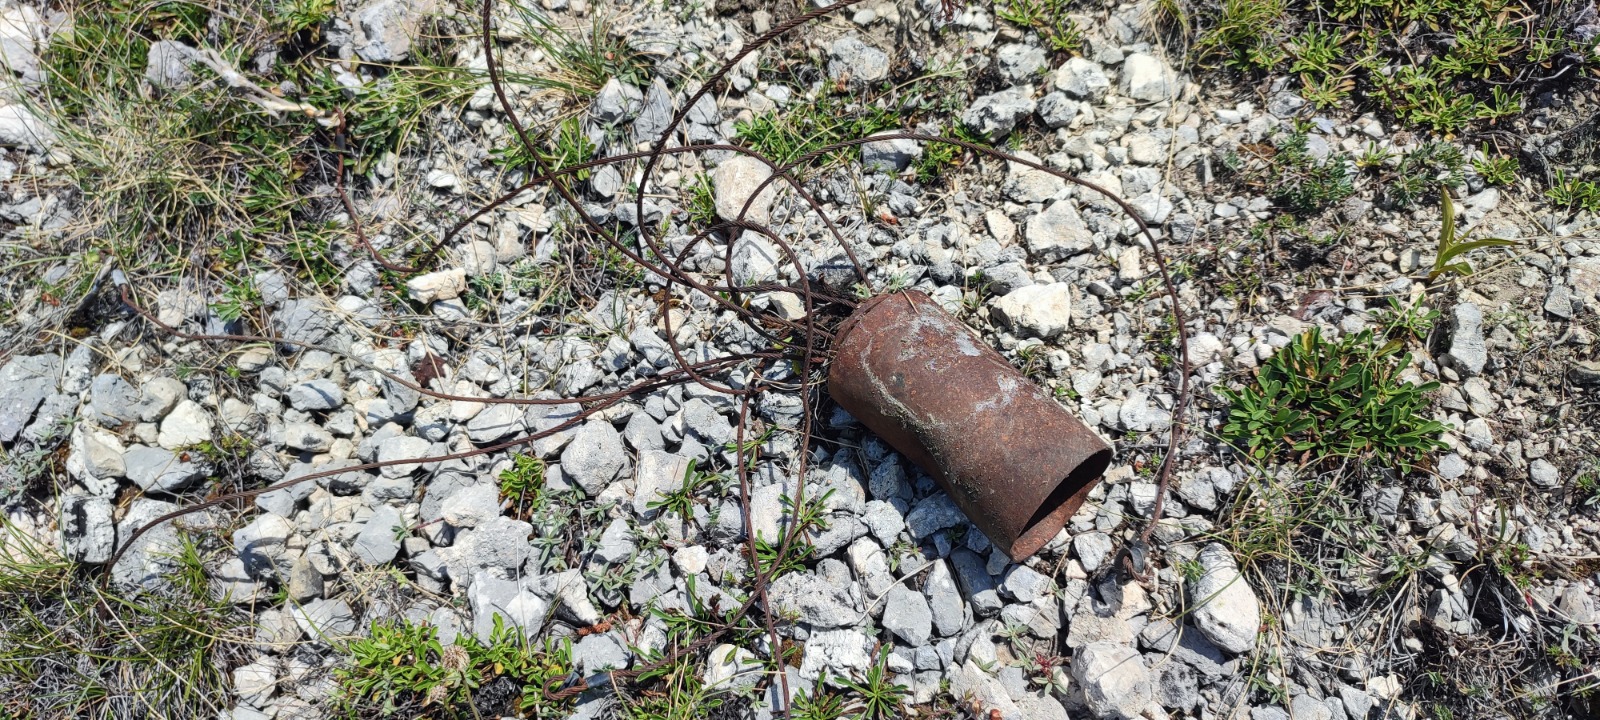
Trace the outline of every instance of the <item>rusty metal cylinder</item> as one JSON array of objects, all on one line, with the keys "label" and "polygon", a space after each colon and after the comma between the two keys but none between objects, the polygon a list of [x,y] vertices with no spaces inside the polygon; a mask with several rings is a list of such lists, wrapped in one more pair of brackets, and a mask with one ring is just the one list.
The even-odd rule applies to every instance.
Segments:
[{"label": "rusty metal cylinder", "polygon": [[860,305],[838,330],[827,381],[829,394],[839,405],[935,479],[973,523],[1014,561],[1033,555],[1062,528],[1101,479],[1114,454],[1108,444],[986,344],[976,333],[920,292],[908,291],[875,297]]}]

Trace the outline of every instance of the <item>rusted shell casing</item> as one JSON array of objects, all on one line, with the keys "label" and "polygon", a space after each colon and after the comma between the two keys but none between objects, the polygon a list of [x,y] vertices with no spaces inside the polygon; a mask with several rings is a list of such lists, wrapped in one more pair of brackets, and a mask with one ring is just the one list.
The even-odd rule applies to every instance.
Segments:
[{"label": "rusted shell casing", "polygon": [[967,517],[1014,561],[1031,556],[1061,529],[1101,479],[1113,456],[1110,446],[988,346],[974,332],[920,292],[910,291],[876,297],[861,304],[839,328],[828,378],[828,393],[849,413],[936,479]]}]

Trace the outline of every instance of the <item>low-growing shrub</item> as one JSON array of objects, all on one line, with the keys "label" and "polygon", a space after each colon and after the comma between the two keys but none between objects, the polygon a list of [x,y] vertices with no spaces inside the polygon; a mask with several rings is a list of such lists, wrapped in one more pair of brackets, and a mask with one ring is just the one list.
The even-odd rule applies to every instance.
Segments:
[{"label": "low-growing shrub", "polygon": [[1407,470],[1423,461],[1427,454],[1444,446],[1439,437],[1447,426],[1427,417],[1428,394],[1439,387],[1436,382],[1415,385],[1399,377],[1412,360],[1400,341],[1386,341],[1368,329],[1333,342],[1314,328],[1294,338],[1263,365],[1256,379],[1239,390],[1224,388],[1219,393],[1232,404],[1222,433],[1225,439],[1255,462],[1290,460],[1312,465],[1329,459],[1369,459],[1386,466]]}]

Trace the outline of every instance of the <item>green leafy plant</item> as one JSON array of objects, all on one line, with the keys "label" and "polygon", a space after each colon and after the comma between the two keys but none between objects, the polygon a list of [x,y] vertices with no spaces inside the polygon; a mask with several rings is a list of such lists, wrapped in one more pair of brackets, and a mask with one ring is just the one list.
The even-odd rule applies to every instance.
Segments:
[{"label": "green leafy plant", "polygon": [[1553,204],[1569,210],[1583,210],[1593,212],[1600,212],[1600,184],[1567,176],[1563,170],[1556,168],[1550,188],[1546,192],[1546,196]]},{"label": "green leafy plant", "polygon": [[515,512],[530,514],[538,511],[547,503],[543,493],[545,466],[544,460],[535,456],[518,454],[512,457],[512,466],[502,471],[499,477],[500,494],[502,499],[511,501]]},{"label": "green leafy plant", "polygon": [[722,478],[718,474],[698,471],[696,459],[690,459],[682,483],[678,488],[662,493],[660,498],[647,503],[648,509],[666,510],[676,514],[686,522],[692,519],[694,507],[702,501],[697,496],[717,483]]},{"label": "green leafy plant", "polygon": [[1240,389],[1223,388],[1219,392],[1232,405],[1221,435],[1231,444],[1256,462],[1296,457],[1308,465],[1334,458],[1368,458],[1385,465],[1407,470],[1421,461],[1426,454],[1444,447],[1439,438],[1446,425],[1425,416],[1429,406],[1428,394],[1437,389],[1437,381],[1415,386],[1399,377],[1412,360],[1400,341],[1383,342],[1369,329],[1334,342],[1324,339],[1316,327],[1293,339],[1264,364],[1253,382]]},{"label": "green leafy plant", "polygon": [[1494,156],[1489,153],[1486,145],[1481,156],[1472,160],[1472,166],[1479,176],[1487,183],[1491,185],[1504,186],[1512,184],[1516,179],[1516,174],[1519,168],[1519,162],[1515,156]]},{"label": "green leafy plant", "polygon": [[906,686],[890,682],[887,669],[887,662],[890,650],[888,646],[882,646],[878,654],[878,659],[868,670],[862,682],[844,679],[844,685],[857,694],[853,701],[855,716],[858,720],[886,720],[899,717],[909,690]]},{"label": "green leafy plant", "polygon": [[1457,238],[1454,206],[1447,191],[1441,191],[1441,198],[1443,222],[1440,233],[1437,256],[1427,279],[1430,284],[1446,273],[1452,273],[1463,276],[1470,275],[1473,271],[1469,263],[1458,258],[1470,251],[1489,247],[1502,247],[1516,245],[1513,241],[1495,238],[1482,240],[1468,240],[1465,235]]},{"label": "green leafy plant", "polygon": [[475,718],[474,698],[483,686],[500,677],[510,678],[519,690],[516,705],[521,713],[568,711],[575,700],[547,701],[545,684],[568,677],[573,671],[570,639],[547,639],[538,644],[524,638],[519,628],[506,626],[503,616],[496,614],[488,643],[463,633],[452,646],[441,645],[432,626],[407,622],[375,623],[367,637],[351,642],[345,649],[350,664],[334,672],[341,691],[339,701],[346,712],[376,711],[385,716],[405,713],[413,716],[436,708],[448,718]]},{"label": "green leafy plant", "polygon": [[794,720],[835,720],[844,717],[844,705],[841,697],[828,691],[822,677],[818,677],[810,691],[801,693],[795,698],[791,712]]}]

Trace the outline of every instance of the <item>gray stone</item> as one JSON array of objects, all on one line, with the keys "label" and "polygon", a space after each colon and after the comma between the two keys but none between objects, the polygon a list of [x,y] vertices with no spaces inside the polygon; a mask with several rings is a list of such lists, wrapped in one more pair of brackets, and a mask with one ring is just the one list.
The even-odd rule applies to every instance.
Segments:
[{"label": "gray stone", "polygon": [[649,506],[664,499],[666,493],[682,488],[688,471],[688,458],[658,449],[640,450],[635,468],[635,485],[633,508],[636,514],[648,518],[654,517],[657,511]]},{"label": "gray stone", "polygon": [[356,53],[364,60],[374,63],[398,63],[407,59],[413,39],[418,32],[423,18],[436,9],[435,0],[376,0],[365,5],[355,12],[355,24],[359,32],[355,47]]},{"label": "gray stone", "polygon": [[959,667],[953,668],[950,674],[950,692],[954,697],[970,699],[973,704],[984,709],[985,713],[998,712],[1003,720],[1028,720],[1006,689],[1003,683],[984,670],[976,661],[968,659]]},{"label": "gray stone", "polygon": [[1545,488],[1551,488],[1560,487],[1561,481],[1557,468],[1547,460],[1538,459],[1531,462],[1529,466],[1529,472],[1530,478],[1534,485]]},{"label": "gray stone", "polygon": [[1448,348],[1441,360],[1466,378],[1481,373],[1487,362],[1487,352],[1483,331],[1483,318],[1481,310],[1473,303],[1459,303],[1451,309]]},{"label": "gray stone", "polygon": [[278,658],[268,656],[259,658],[255,661],[241,666],[232,671],[233,690],[241,701],[255,707],[264,707],[277,691],[278,673],[280,664]]},{"label": "gray stone", "polygon": [[1031,256],[1040,262],[1056,262],[1094,249],[1093,235],[1081,217],[1073,201],[1069,199],[1055,201],[1043,211],[1027,220],[1023,234],[1026,247]]},{"label": "gray stone", "polygon": [[[301,298],[289,300],[272,316],[273,324],[279,335],[283,340],[316,345],[327,339],[337,326],[333,317],[319,309],[315,301]],[[293,345],[288,345],[292,350],[303,350],[304,348]]]},{"label": "gray stone", "polygon": [[977,98],[962,114],[961,121],[968,127],[991,140],[998,140],[1009,134],[1021,120],[1034,112],[1037,106],[1029,95],[1026,87],[1014,87]]},{"label": "gray stone", "polygon": [[561,455],[560,461],[562,470],[569,479],[577,484],[589,497],[595,497],[618,476],[626,463],[626,451],[621,436],[610,423],[603,420],[591,420],[580,426]]},{"label": "gray stone", "polygon": [[1112,540],[1107,534],[1099,532],[1078,534],[1072,541],[1073,549],[1085,571],[1092,574],[1109,558],[1113,548]]},{"label": "gray stone", "polygon": [[90,395],[90,404],[91,416],[100,424],[107,427],[114,427],[123,423],[134,421],[139,418],[139,391],[118,375],[102,374],[95,377],[91,384]]},{"label": "gray stone", "polygon": [[211,441],[213,437],[213,422],[209,414],[196,402],[185,399],[178,403],[161,422],[158,435],[158,443],[161,447],[172,450],[190,447]]},{"label": "gray stone", "polygon": [[580,570],[575,568],[556,573],[545,575],[540,578],[540,595],[544,597],[553,597],[557,605],[557,610],[566,619],[581,626],[593,625],[601,621],[602,615],[589,597],[587,584]]},{"label": "gray stone", "polygon": [[685,402],[681,411],[685,429],[694,437],[710,447],[718,448],[736,440],[736,431],[729,419],[716,410],[711,404],[700,398],[694,398]]},{"label": "gray stone", "polygon": [[294,533],[294,525],[284,517],[264,512],[232,534],[232,543],[246,570],[254,577],[269,577],[275,574],[278,561],[284,555],[288,539]]},{"label": "gray stone", "polygon": [[613,77],[597,93],[591,107],[591,114],[596,121],[604,125],[615,125],[635,116],[643,105],[643,94],[636,88]]},{"label": "gray stone", "polygon": [[290,563],[287,581],[287,591],[291,600],[297,603],[304,603],[322,596],[325,589],[325,581],[323,575],[317,569],[309,556],[303,554]]},{"label": "gray stone", "polygon": [[965,610],[959,590],[944,560],[934,561],[923,590],[927,595],[933,626],[939,636],[946,637],[955,636],[963,630],[965,622]]},{"label": "gray stone", "polygon": [[381,463],[395,463],[379,468],[380,473],[386,478],[399,478],[410,474],[421,467],[421,463],[410,462],[428,457],[433,444],[422,438],[411,436],[399,436],[384,442],[378,447],[377,460]]},{"label": "gray stone", "polygon": [[685,576],[698,574],[705,571],[709,557],[708,553],[705,547],[697,545],[693,545],[680,548],[673,553],[673,562]]},{"label": "gray stone", "polygon": [[613,564],[622,562],[633,556],[637,549],[635,534],[623,518],[615,518],[602,533],[598,547],[595,551],[595,557],[604,562]]},{"label": "gray stone", "polygon": [[864,42],[853,34],[838,39],[830,46],[827,70],[830,80],[847,80],[856,84],[865,84],[874,83],[888,77],[890,68],[889,57],[885,52]]},{"label": "gray stone", "polygon": [[870,667],[873,660],[872,653],[873,644],[867,636],[853,629],[815,631],[807,641],[800,671],[801,677],[810,680],[825,677],[858,677]]},{"label": "gray stone", "polygon": [[504,404],[491,404],[476,414],[466,422],[465,428],[469,439],[478,444],[490,443],[510,435],[522,433],[525,429],[525,409],[516,405]]},{"label": "gray stone", "polygon": [[1003,589],[1022,603],[1032,603],[1035,599],[1046,596],[1054,591],[1055,586],[1051,578],[1036,571],[1024,565],[1014,565],[1004,578],[1002,585]]},{"label": "gray stone", "polygon": [[724,690],[754,686],[761,678],[762,662],[748,650],[724,643],[713,648],[707,657],[703,674],[704,686],[708,689]]},{"label": "gray stone", "polygon": [[1078,103],[1068,98],[1065,93],[1057,91],[1046,94],[1038,103],[1037,112],[1042,123],[1049,129],[1056,129],[1068,125],[1077,115],[1080,109]]},{"label": "gray stone", "polygon": [[1134,720],[1141,717],[1155,699],[1153,683],[1142,656],[1130,647],[1109,643],[1092,643],[1077,649],[1072,664],[1073,676],[1083,691],[1085,702],[1092,713],[1099,717],[1114,717],[1123,720]]},{"label": "gray stone", "polygon": [[993,576],[988,573],[984,562],[977,554],[965,549],[957,549],[951,555],[950,559],[961,588],[968,602],[972,603],[974,612],[983,618],[997,614],[1003,605]]},{"label": "gray stone", "polygon": [[461,268],[449,268],[416,276],[408,280],[405,285],[408,297],[414,301],[425,305],[437,301],[456,299],[467,290],[467,280],[465,270]]},{"label": "gray stone", "polygon": [[1254,647],[1260,623],[1260,608],[1258,599],[1248,583],[1242,576],[1232,556],[1225,547],[1217,543],[1211,543],[1201,550],[1198,560],[1203,574],[1189,587],[1190,607],[1194,608],[1192,616],[1197,628],[1217,646],[1232,653],[1244,653]]},{"label": "gray stone", "polygon": [[109,499],[78,495],[62,495],[59,500],[60,514],[58,529],[62,551],[69,558],[85,563],[98,564],[107,561],[116,546],[116,528],[113,518],[113,507]]},{"label": "gray stone", "polygon": [[995,60],[1001,79],[1006,82],[1014,84],[1031,78],[1046,64],[1047,57],[1043,49],[1035,45],[1011,43],[1002,46],[995,52]]},{"label": "gray stone", "polygon": [[1159,664],[1156,698],[1165,709],[1184,711],[1192,710],[1199,701],[1199,683],[1191,666],[1181,663],[1170,662]]},{"label": "gray stone", "polygon": [[923,151],[919,141],[907,139],[891,139],[865,143],[861,147],[861,160],[863,168],[891,173],[903,172],[922,155]]},{"label": "gray stone", "polygon": [[440,512],[445,521],[453,526],[463,528],[473,528],[500,516],[502,503],[496,485],[484,483],[470,486],[456,490],[444,499],[440,506]]},{"label": "gray stone", "polygon": [[812,572],[793,572],[780,577],[769,586],[768,595],[774,611],[781,614],[794,613],[802,620],[820,629],[846,627],[858,621],[862,616],[857,586],[847,566],[835,559],[824,559]]},{"label": "gray stone", "polygon": [[1123,82],[1122,90],[1130,97],[1136,100],[1148,102],[1160,102],[1174,99],[1180,88],[1176,74],[1165,62],[1155,56],[1143,53],[1136,53],[1125,58],[1122,72]]},{"label": "gray stone", "polygon": [[548,613],[548,602],[524,588],[516,581],[495,577],[485,572],[479,572],[473,578],[468,595],[472,610],[474,635],[481,641],[489,642],[493,632],[496,617],[500,618],[504,627],[520,630],[522,638],[532,638],[542,629]]},{"label": "gray stone", "polygon": [[885,628],[913,647],[924,645],[929,640],[932,629],[932,615],[926,598],[922,593],[908,587],[903,583],[897,583],[889,589],[884,606],[881,622]]},{"label": "gray stone", "polygon": [[55,391],[56,379],[61,367],[61,358],[54,355],[34,355],[14,358],[0,369],[0,442],[11,442],[27,427],[36,410],[45,399]]},{"label": "gray stone", "polygon": [[123,459],[127,478],[147,492],[175,492],[186,488],[205,476],[208,470],[195,454],[189,454],[190,460],[184,462],[178,454],[168,450],[140,445],[131,445],[124,454]]},{"label": "gray stone", "polygon": [[287,423],[284,428],[284,445],[292,450],[315,453],[325,452],[331,448],[334,440],[332,434],[320,426],[310,423]]},{"label": "gray stone", "polygon": [[112,581],[120,588],[156,589],[168,583],[166,579],[177,567],[176,557],[181,550],[181,543],[177,531],[170,520],[151,528],[134,541],[133,534],[146,524],[158,517],[180,509],[176,504],[144,498],[136,498],[117,525],[117,545],[123,548],[123,555],[112,568]]},{"label": "gray stone", "polygon": [[343,600],[318,599],[292,609],[296,623],[305,634],[315,639],[334,644],[353,635],[356,627],[356,616],[348,603]]},{"label": "gray stone", "polygon": [[488,569],[508,573],[518,570],[531,555],[533,549],[528,540],[533,528],[529,523],[502,516],[476,528],[459,532],[451,546],[434,550],[444,561],[450,577],[456,582],[470,582],[478,571]]},{"label": "gray stone", "polygon": [[966,522],[965,516],[946,493],[938,492],[918,502],[906,518],[906,524],[914,539],[920,540],[936,532],[962,524]]},{"label": "gray stone", "polygon": [[875,537],[886,547],[893,544],[901,531],[907,526],[900,510],[892,503],[879,500],[874,500],[867,503],[862,520]]},{"label": "gray stone", "polygon": [[1376,704],[1371,695],[1359,689],[1345,685],[1340,685],[1338,691],[1340,700],[1347,716],[1353,720],[1366,720]]},{"label": "gray stone", "polygon": [[358,559],[369,566],[377,566],[391,562],[399,552],[402,537],[410,533],[398,511],[390,505],[382,505],[376,509],[366,522],[352,544],[352,550]]},{"label": "gray stone", "polygon": [[[718,217],[724,220],[736,220],[742,217],[752,223],[765,224],[770,220],[770,210],[777,196],[777,183],[768,184],[752,202],[751,198],[760,184],[771,176],[771,168],[758,160],[742,155],[722,161],[712,172],[710,176],[714,192],[714,205]],[[750,208],[744,210],[748,200]]]},{"label": "gray stone", "polygon": [[155,88],[166,89],[179,88],[193,84],[197,76],[192,67],[197,63],[196,50],[180,42],[171,40],[159,40],[149,45],[144,76]]},{"label": "gray stone", "polygon": [[672,93],[662,78],[656,76],[644,97],[641,110],[632,127],[632,135],[635,143],[656,143],[660,141],[672,118],[674,107]]},{"label": "gray stone", "polygon": [[1052,339],[1064,333],[1068,328],[1071,317],[1071,287],[1065,283],[1051,283],[1022,287],[992,301],[991,306],[998,320],[1020,337],[1034,337],[1046,340]]},{"label": "gray stone", "polygon": [[1550,293],[1544,296],[1544,311],[1563,320],[1571,320],[1573,316],[1573,292],[1563,285],[1550,286]]},{"label": "gray stone", "polygon": [[1081,57],[1071,57],[1055,73],[1053,83],[1056,88],[1075,98],[1093,100],[1103,97],[1112,84],[1100,66],[1089,60]]},{"label": "gray stone", "polygon": [[290,387],[287,396],[292,407],[303,412],[335,410],[344,404],[343,392],[337,383],[325,378],[319,378]]},{"label": "gray stone", "polygon": [[592,675],[608,670],[617,670],[626,669],[631,662],[632,654],[624,642],[615,631],[588,635],[577,642],[573,647],[572,662],[579,667],[584,675]]}]

